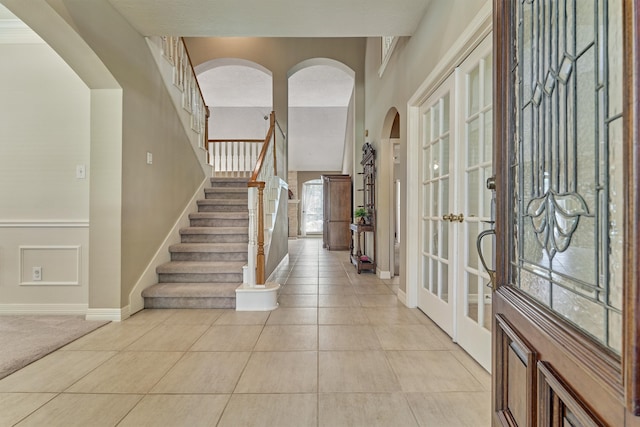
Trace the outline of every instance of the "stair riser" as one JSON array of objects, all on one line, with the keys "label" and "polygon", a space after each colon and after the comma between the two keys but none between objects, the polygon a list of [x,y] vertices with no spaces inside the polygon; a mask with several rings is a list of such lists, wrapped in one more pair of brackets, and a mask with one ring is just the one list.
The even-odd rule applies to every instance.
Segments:
[{"label": "stair riser", "polygon": [[198,205],[198,212],[247,212],[247,206],[245,205]]},{"label": "stair riser", "polygon": [[200,218],[195,219],[191,219],[189,224],[193,227],[248,227],[249,219],[218,219]]},{"label": "stair riser", "polygon": [[247,261],[248,257],[246,252],[242,253],[226,253],[222,252],[218,253],[214,252],[175,252],[171,254],[171,261],[201,261],[205,262],[210,261],[232,261],[236,262]]},{"label": "stair riser", "polygon": [[248,243],[248,234],[247,233],[243,234],[231,235],[211,234],[185,234],[181,236],[182,243]]},{"label": "stair riser", "polygon": [[248,179],[237,181],[233,180],[225,179],[218,180],[213,177],[210,182],[212,188],[218,188],[222,187],[227,188],[232,188],[247,189]]},{"label": "stair riser", "polygon": [[205,199],[236,199],[247,200],[248,196],[247,192],[227,192],[211,191],[205,191]]},{"label": "stair riser", "polygon": [[205,282],[218,283],[242,283],[242,273],[208,273],[204,274],[192,273],[158,273],[159,283],[201,283]]},{"label": "stair riser", "polygon": [[211,309],[215,308],[226,309],[235,309],[235,298],[227,298],[223,297],[217,298],[212,297],[208,298],[203,298],[177,297],[175,298],[144,298],[144,304],[145,308],[150,309],[156,308],[161,309],[173,308],[178,309],[182,308],[189,309]]}]

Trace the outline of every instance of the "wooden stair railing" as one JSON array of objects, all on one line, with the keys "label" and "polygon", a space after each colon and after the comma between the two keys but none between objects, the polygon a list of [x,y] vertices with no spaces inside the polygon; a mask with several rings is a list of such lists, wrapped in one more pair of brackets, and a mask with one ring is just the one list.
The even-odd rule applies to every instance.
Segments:
[{"label": "wooden stair railing", "polygon": [[208,134],[208,123],[210,116],[210,111],[205,102],[202,90],[199,84],[188,49],[182,37],[176,36],[161,36],[159,38],[162,55],[169,63],[173,70],[173,82],[172,86],[182,93],[182,109],[190,115],[190,125],[192,130],[199,134],[198,143],[198,147],[205,150],[207,149]]},{"label": "wooden stair railing", "polygon": [[[275,116],[275,112],[272,111],[270,115],[270,126],[266,136],[259,156],[248,183],[249,199],[249,208],[250,212],[249,219],[249,244],[250,248],[249,259],[249,272],[252,278],[250,285],[262,287],[265,282],[265,263],[264,240],[264,190],[267,182],[277,175],[277,168],[275,128],[276,124]],[[252,241],[255,246],[255,259],[253,251]],[[257,215],[257,224],[254,220]],[[256,265],[252,265],[254,261]]]}]

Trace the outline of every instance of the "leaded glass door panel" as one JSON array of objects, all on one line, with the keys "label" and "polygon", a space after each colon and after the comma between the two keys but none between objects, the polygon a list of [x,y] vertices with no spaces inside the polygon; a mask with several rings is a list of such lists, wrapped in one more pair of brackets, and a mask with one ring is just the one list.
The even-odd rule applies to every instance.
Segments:
[{"label": "leaded glass door panel", "polygon": [[[625,217],[636,217],[624,197],[625,191],[631,201],[637,200],[636,190],[629,191],[628,176],[634,176],[635,164],[625,170],[625,123],[636,123],[627,116],[638,112],[624,111],[626,92],[637,90],[637,73],[624,83],[624,62],[635,57],[630,43],[623,43],[623,33],[637,34],[637,2],[618,0],[499,0],[494,3],[495,87],[495,163],[497,179],[496,230],[497,288],[493,295],[494,335],[494,423],[508,425],[637,425],[636,406],[631,403],[637,390],[637,365],[623,363],[624,356],[637,361],[637,350],[625,345],[624,310],[636,310],[637,300],[624,302],[626,276],[637,267],[635,258],[624,256]],[[637,320],[628,316],[626,340],[637,343]],[[623,20],[623,2],[628,16]]]}]

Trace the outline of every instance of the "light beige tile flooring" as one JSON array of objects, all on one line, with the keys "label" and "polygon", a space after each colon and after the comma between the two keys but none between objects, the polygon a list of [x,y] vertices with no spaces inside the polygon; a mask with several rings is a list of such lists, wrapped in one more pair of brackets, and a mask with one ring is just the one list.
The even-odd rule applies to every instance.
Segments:
[{"label": "light beige tile flooring", "polygon": [[230,310],[145,310],[120,323],[111,323],[0,381],[0,426],[297,426],[432,426],[490,426],[490,376],[419,310],[406,308],[396,300],[397,281],[381,281],[373,273],[358,274],[348,262],[347,252],[326,252],[317,238],[290,241],[290,261],[277,272],[279,282],[283,284],[279,308],[271,313],[237,312]]}]

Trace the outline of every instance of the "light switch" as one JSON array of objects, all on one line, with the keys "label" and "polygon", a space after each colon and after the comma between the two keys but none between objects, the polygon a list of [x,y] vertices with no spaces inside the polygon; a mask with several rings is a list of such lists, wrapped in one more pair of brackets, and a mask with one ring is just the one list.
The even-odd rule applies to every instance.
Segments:
[{"label": "light switch", "polygon": [[147,156],[146,160],[147,164],[151,165],[153,162],[153,156],[151,152],[147,152]]},{"label": "light switch", "polygon": [[86,177],[86,169],[85,165],[77,165],[76,168],[76,178],[79,179],[85,179]]}]

